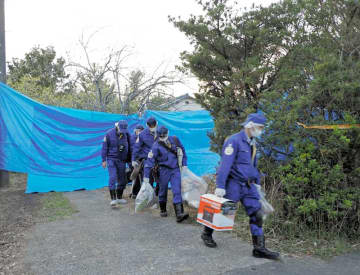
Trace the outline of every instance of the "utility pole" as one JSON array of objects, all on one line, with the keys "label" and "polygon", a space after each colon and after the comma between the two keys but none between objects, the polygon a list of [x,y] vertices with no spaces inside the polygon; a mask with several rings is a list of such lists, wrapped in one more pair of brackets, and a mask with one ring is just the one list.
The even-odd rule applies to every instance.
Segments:
[{"label": "utility pole", "polygon": [[[6,60],[5,41],[5,9],[4,0],[0,0],[0,81],[4,83],[6,83]],[[8,186],[9,182],[9,175],[8,171],[2,170],[0,170],[0,187]]]}]

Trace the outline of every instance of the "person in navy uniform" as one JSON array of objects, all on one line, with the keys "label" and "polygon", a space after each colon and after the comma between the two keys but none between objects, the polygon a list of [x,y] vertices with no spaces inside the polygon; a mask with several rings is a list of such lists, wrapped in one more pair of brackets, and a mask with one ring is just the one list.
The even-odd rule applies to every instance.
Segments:
[{"label": "person in navy uniform", "polygon": [[134,133],[131,135],[130,140],[131,150],[133,153],[134,149],[134,146],[139,135],[144,129],[144,127],[140,124],[136,125],[136,126],[134,130]]},{"label": "person in navy uniform", "polygon": [[[154,117],[150,117],[146,122],[147,128],[140,133],[137,139],[133,148],[132,157],[132,165],[133,167],[144,164],[151,149],[153,145],[157,138],[157,122]],[[151,186],[153,186],[155,180],[152,173],[150,173],[149,180]],[[141,174],[143,178],[144,173],[142,166]],[[158,184],[155,190],[158,196]]]},{"label": "person in navy uniform", "polygon": [[[134,132],[131,136],[130,139],[130,147],[132,152],[134,151],[134,147],[137,139],[138,139],[139,135],[144,129],[144,128],[141,124],[137,124],[139,125],[136,125]],[[135,180],[133,180],[132,193],[131,191],[130,198],[131,198],[135,199],[140,189],[141,185],[141,176],[137,176]],[[129,173],[131,176],[131,174],[133,171],[134,168],[131,164],[131,169]]]},{"label": "person in navy uniform", "polygon": [[181,193],[181,178],[180,167],[183,169],[187,169],[187,159],[185,150],[179,139],[175,136],[169,137],[169,133],[167,127],[161,126],[158,131],[159,138],[153,145],[145,163],[144,174],[145,172],[144,182],[149,182],[150,172],[153,167],[157,164],[159,168],[159,194],[160,216],[165,218],[167,215],[167,209],[166,209],[168,189],[168,183],[170,182],[173,195],[173,203],[176,215],[176,221],[181,222],[190,216],[184,212]]},{"label": "person in navy uniform", "polygon": [[[244,129],[228,138],[225,142],[223,146],[221,161],[220,166],[217,173],[215,195],[228,199],[235,202],[241,202],[244,207],[249,218],[250,226],[253,242],[253,256],[258,258],[279,259],[279,253],[271,251],[265,248],[265,240],[262,227],[263,221],[263,214],[261,209],[260,198],[256,188],[255,184],[260,184],[260,174],[257,168],[257,164],[255,138],[260,136],[264,128],[267,119],[261,114],[254,113],[249,115],[243,125]],[[207,247],[217,247],[216,243],[212,237],[213,229],[205,226],[201,237]]]},{"label": "person in navy uniform", "polygon": [[130,164],[131,158],[130,137],[127,129],[128,123],[124,120],[120,120],[119,122],[115,123],[115,127],[107,132],[104,138],[102,145],[102,167],[105,169],[107,166],[109,174],[109,189],[111,200],[110,206],[114,206],[117,204],[124,204],[128,201],[122,198],[124,189],[125,189],[127,181],[126,174],[126,163]]}]

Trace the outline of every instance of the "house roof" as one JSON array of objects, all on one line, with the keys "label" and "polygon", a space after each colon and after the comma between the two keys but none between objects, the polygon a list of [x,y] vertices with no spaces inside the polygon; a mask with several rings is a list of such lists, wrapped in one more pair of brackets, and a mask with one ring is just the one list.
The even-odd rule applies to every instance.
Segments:
[{"label": "house roof", "polygon": [[196,99],[192,97],[187,93],[185,94],[175,98],[171,101],[160,105],[159,107],[162,108],[168,108],[184,100],[189,99],[194,100]]}]

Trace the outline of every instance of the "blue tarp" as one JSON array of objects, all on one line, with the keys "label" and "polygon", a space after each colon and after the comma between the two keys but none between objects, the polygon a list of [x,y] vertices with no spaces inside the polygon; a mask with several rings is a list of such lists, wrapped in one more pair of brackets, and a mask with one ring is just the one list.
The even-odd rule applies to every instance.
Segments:
[{"label": "blue tarp", "polygon": [[17,172],[28,173],[27,193],[57,191],[70,191],[82,189],[90,190],[107,186],[108,174],[101,166],[101,146],[104,135],[107,130],[113,127],[115,122],[121,119],[128,120],[130,132],[139,123],[145,125],[146,118],[153,116],[158,120],[159,124],[167,127],[172,135],[178,136],[186,148],[189,168],[197,174],[202,175],[214,172],[219,159],[218,155],[209,150],[210,141],[206,133],[214,127],[212,118],[207,111],[166,112],[154,111],[147,111],[141,119],[136,115],[129,116],[56,107],[44,105],[34,101],[0,82],[0,169]]}]

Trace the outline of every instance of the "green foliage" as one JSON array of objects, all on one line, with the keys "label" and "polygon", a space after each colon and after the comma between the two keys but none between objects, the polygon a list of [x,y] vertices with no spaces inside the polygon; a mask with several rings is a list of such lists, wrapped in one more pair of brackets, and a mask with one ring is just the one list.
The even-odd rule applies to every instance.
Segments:
[{"label": "green foliage", "polygon": [[65,71],[65,60],[61,57],[56,59],[56,53],[53,47],[48,47],[44,49],[35,46],[29,53],[26,53],[24,59],[18,59],[14,58],[8,65],[8,79],[9,83],[14,83],[21,82],[24,77],[36,79],[36,84],[41,87],[48,88],[55,90],[59,87],[62,91],[66,91],[71,88],[70,82],[68,81],[69,75]]},{"label": "green foliage", "polygon": [[[114,80],[104,76],[105,68],[97,64],[91,64],[91,70],[76,71],[75,80],[70,78],[65,69],[71,65],[66,63],[64,57],[56,58],[56,53],[53,47],[48,47],[44,49],[36,47],[26,54],[24,59],[14,59],[9,63],[8,85],[40,103],[62,107],[105,112],[129,114],[138,112],[144,101],[148,102],[148,108],[157,109],[157,106],[167,101],[170,97],[160,91],[153,95],[151,91],[156,91],[158,85],[164,83],[156,83],[150,79],[146,79],[146,74],[138,70],[130,72],[129,83],[123,87],[118,86],[118,91],[115,90]],[[125,90],[124,95],[119,95],[119,90]],[[147,82],[147,87],[138,87]],[[76,65],[85,68],[78,64]]]},{"label": "green foliage", "polygon": [[[266,175],[265,184],[269,190],[276,190],[275,202],[279,203],[275,229],[286,231],[288,226],[299,232],[305,228],[317,231],[325,231],[348,236],[359,236],[360,208],[360,129],[332,130],[302,129],[296,122],[313,125],[340,124],[354,124],[360,122],[360,30],[360,6],[359,2],[342,0],[336,1],[282,1],[265,8],[259,7],[240,13],[236,6],[230,7],[227,0],[215,1],[197,1],[203,6],[204,16],[193,16],[187,21],[171,18],[174,25],[188,36],[194,46],[194,51],[182,53],[183,70],[192,72],[200,79],[202,86],[196,98],[214,117],[215,125],[214,132],[210,134],[214,151],[219,152],[225,138],[240,129],[240,123],[248,113],[262,109],[270,122],[261,143],[263,150],[271,153],[260,160],[261,168]],[[286,162],[275,161],[281,150],[287,157]]]}]

